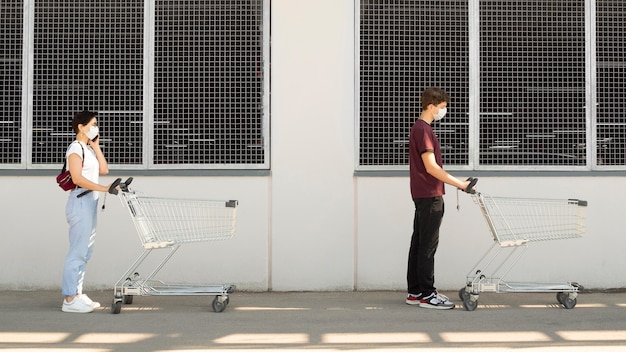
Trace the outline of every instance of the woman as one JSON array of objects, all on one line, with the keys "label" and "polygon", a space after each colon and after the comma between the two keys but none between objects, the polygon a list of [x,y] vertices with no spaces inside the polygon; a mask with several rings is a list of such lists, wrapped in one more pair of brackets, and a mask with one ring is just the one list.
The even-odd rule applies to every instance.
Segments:
[{"label": "woman", "polygon": [[64,266],[62,284],[62,293],[64,297],[62,308],[62,312],[83,313],[88,313],[101,306],[98,302],[94,302],[86,295],[82,293],[83,283],[86,265],[92,254],[96,232],[98,192],[106,192],[117,194],[117,188],[112,185],[107,187],[99,184],[99,175],[106,175],[108,171],[108,164],[99,145],[99,131],[96,117],[97,113],[85,110],[75,114],[72,123],[73,130],[76,134],[76,140],[71,143],[66,152],[66,160],[73,181],[76,186],[70,193],[66,208],[66,216],[69,226],[69,249]]}]

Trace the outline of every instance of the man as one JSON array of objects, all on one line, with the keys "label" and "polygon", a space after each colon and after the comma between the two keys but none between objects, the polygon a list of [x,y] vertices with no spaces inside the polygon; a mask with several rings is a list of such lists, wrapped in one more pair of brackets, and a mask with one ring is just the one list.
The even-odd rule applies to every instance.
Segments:
[{"label": "man", "polygon": [[434,256],[438,246],[439,238],[439,230],[444,212],[444,205],[443,196],[445,192],[444,184],[448,184],[464,190],[468,189],[470,181],[462,181],[448,174],[442,167],[442,158],[439,141],[432,129],[431,124],[442,119],[445,115],[450,97],[443,89],[432,87],[424,90],[421,97],[422,111],[420,116],[411,129],[409,145],[410,181],[411,194],[415,205],[415,211],[413,229],[409,254],[407,275],[408,293],[405,303],[412,305],[418,305],[423,308],[446,309],[451,309],[456,306],[446,297],[438,293],[434,285]]}]

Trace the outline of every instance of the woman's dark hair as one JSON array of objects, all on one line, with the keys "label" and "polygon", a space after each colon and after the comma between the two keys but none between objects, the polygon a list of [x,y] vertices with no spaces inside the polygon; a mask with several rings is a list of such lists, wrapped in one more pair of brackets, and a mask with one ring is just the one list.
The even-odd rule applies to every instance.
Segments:
[{"label": "woman's dark hair", "polygon": [[443,89],[435,87],[431,87],[426,89],[422,93],[421,98],[421,102],[423,110],[427,109],[430,104],[437,105],[443,102],[450,103],[450,97]]},{"label": "woman's dark hair", "polygon": [[93,118],[97,116],[97,112],[92,112],[85,109],[85,110],[76,113],[72,121],[72,127],[75,133],[78,133],[78,125],[85,125],[89,123]]}]

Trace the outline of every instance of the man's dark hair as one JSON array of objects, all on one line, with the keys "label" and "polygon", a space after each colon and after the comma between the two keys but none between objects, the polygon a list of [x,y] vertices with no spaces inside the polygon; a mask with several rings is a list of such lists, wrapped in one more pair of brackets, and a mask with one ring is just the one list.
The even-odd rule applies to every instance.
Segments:
[{"label": "man's dark hair", "polygon": [[72,121],[72,127],[75,133],[78,133],[78,125],[84,125],[88,124],[91,120],[92,119],[97,116],[97,112],[91,112],[86,109],[84,110],[76,113]]},{"label": "man's dark hair", "polygon": [[450,103],[450,97],[443,89],[436,87],[431,87],[426,89],[422,93],[421,98],[421,102],[423,110],[427,109],[430,104],[437,105],[443,102]]}]

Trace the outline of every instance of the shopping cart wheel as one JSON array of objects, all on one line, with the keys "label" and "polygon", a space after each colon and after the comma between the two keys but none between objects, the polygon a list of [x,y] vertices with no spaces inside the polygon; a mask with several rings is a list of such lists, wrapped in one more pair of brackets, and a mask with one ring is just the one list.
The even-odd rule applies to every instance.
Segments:
[{"label": "shopping cart wheel", "polygon": [[565,304],[564,301],[567,297],[568,295],[566,293],[562,292],[558,292],[556,296],[557,300],[559,303],[564,305]]},{"label": "shopping cart wheel", "polygon": [[121,312],[122,302],[121,300],[115,299],[114,298],[112,305],[112,314],[118,314]]},{"label": "shopping cart wheel", "polygon": [[467,298],[469,298],[469,292],[468,292],[466,287],[464,287],[459,290],[459,298],[463,301]]},{"label": "shopping cart wheel", "polygon": [[216,296],[213,301],[212,304],[213,311],[219,313],[224,311],[229,302],[228,297],[224,298],[219,296]]},{"label": "shopping cart wheel", "polygon": [[574,308],[577,302],[577,299],[575,298],[570,298],[568,294],[567,297],[564,298],[562,303],[563,305],[566,309],[570,309]]},{"label": "shopping cart wheel", "polygon": [[126,304],[132,304],[133,302],[133,300],[134,296],[132,295],[124,295],[123,298],[123,303]]},{"label": "shopping cart wheel", "polygon": [[463,299],[463,307],[468,311],[475,311],[478,305],[478,295],[468,294],[466,298]]}]

